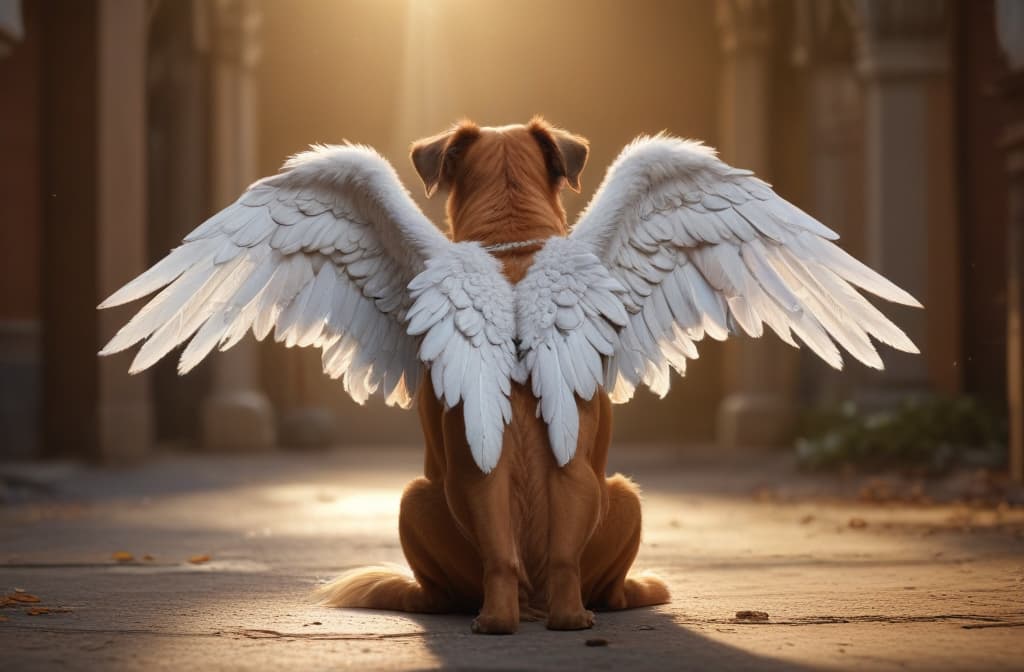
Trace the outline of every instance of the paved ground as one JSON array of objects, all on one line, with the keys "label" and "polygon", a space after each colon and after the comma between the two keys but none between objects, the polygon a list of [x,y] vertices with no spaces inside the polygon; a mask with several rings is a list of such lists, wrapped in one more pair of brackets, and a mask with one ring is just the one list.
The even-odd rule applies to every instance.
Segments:
[{"label": "paved ground", "polygon": [[[313,586],[343,569],[372,562],[402,560],[395,529],[400,486],[414,476],[421,457],[412,451],[379,450],[343,453],[225,457],[167,456],[135,469],[111,470],[32,466],[29,481],[50,483],[49,492],[21,488],[16,466],[0,465],[9,485],[0,504],[0,595],[20,588],[42,601],[0,608],[0,667],[5,670],[316,669],[467,669],[790,670],[813,669],[902,670],[1024,670],[1024,588],[1024,509],[974,509],[961,505],[868,504],[830,496],[855,486],[838,481],[793,477],[784,459],[761,456],[740,461],[618,450],[618,465],[645,486],[645,539],[638,566],[659,571],[671,584],[674,602],[661,608],[602,614],[592,632],[554,633],[533,622],[511,637],[472,636],[467,616],[426,617],[315,607],[308,598]],[[767,611],[769,623],[735,622],[739,610]],[[117,552],[131,553],[134,560],[118,564],[111,556]],[[32,607],[47,607],[51,614],[28,615]],[[606,646],[586,645],[598,637]]]}]

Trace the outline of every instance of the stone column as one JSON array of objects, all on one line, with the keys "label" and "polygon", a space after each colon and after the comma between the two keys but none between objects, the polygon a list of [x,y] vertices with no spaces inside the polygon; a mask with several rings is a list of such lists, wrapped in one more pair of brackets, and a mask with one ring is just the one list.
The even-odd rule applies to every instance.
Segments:
[{"label": "stone column", "polygon": [[[935,101],[936,85],[949,76],[950,58],[947,31],[947,6],[945,0],[858,0],[854,6],[858,32],[858,64],[865,86],[865,121],[866,263],[924,302],[928,303],[929,254],[930,228],[937,227],[947,204],[952,209],[948,194],[936,194],[928,182],[946,159],[930,134],[936,118]],[[872,377],[860,397],[866,405],[888,405],[910,394],[924,393],[929,389],[927,312],[888,305],[885,310],[922,350],[921,357],[890,351],[885,352],[886,372]],[[949,306],[933,306],[933,310],[947,310]],[[947,303],[956,297],[942,297]]]},{"label": "stone column", "polygon": [[[4,266],[0,271],[0,282],[9,283],[10,291],[0,291],[0,434],[4,439],[0,444],[0,460],[34,458],[39,451],[41,345],[39,294],[41,225],[37,193],[39,189],[38,163],[30,162],[38,152],[38,95],[29,77],[10,77],[19,67],[24,71],[34,64],[22,53],[17,53],[25,38],[25,24],[20,0],[0,0],[0,59],[12,59],[0,65],[0,87],[5,93],[5,128],[0,131],[0,142],[7,150],[11,166],[6,172],[3,210],[6,221],[19,223],[8,230],[16,232],[14,238],[2,236],[7,243],[7,253],[0,252]],[[30,137],[14,147],[12,134]],[[5,196],[11,192],[24,197],[15,203]],[[21,274],[34,276],[18,278]]]},{"label": "stone column", "polygon": [[[794,5],[795,20],[791,58],[793,64],[802,74],[806,88],[808,154],[806,158],[806,178],[810,186],[806,210],[841,236],[841,246],[856,257],[863,258],[863,111],[862,88],[855,65],[854,28],[844,0],[798,0]],[[859,367],[851,366],[842,371],[835,371],[808,350],[801,352],[800,397],[816,404],[834,404],[848,398],[855,384]]]},{"label": "stone column", "polygon": [[[773,31],[772,0],[717,0],[716,15],[724,58],[722,67],[719,147],[723,159],[736,166],[753,170],[762,177],[770,180],[769,141],[770,133],[769,122]],[[719,409],[717,421],[717,442],[726,447],[782,444],[791,437],[795,410],[794,399],[797,352],[767,334],[763,339],[732,338],[727,344],[725,371],[727,395]]]},{"label": "stone column", "polygon": [[[1008,246],[1007,325],[1007,378],[1010,427],[1009,450],[1011,476],[1019,482],[1024,480],[1024,122],[1018,120],[1005,126],[1003,141],[1006,152],[1006,169],[1008,173],[1008,185],[1009,229],[1007,241]],[[1024,72],[1013,75],[1017,95],[1024,95]]]},{"label": "stone column", "polygon": [[[213,206],[218,209],[229,205],[257,176],[257,105],[255,68],[259,58],[259,35],[261,16],[256,0],[216,0],[209,5],[209,36],[212,55],[211,78],[211,169]],[[202,439],[205,447],[214,450],[267,450],[276,444],[274,411],[266,395],[259,387],[259,360],[255,342],[249,337],[230,350],[213,356],[213,381],[211,395],[202,403],[201,414]]]},{"label": "stone column", "polygon": [[21,0],[0,0],[0,58],[7,56],[13,48],[14,44],[23,40],[25,35],[24,23],[21,5]]},{"label": "stone column", "polygon": [[[146,268],[146,104],[145,71],[147,40],[146,4],[131,0],[99,0],[97,7],[97,68],[96,249],[98,302]],[[99,358],[97,376],[97,437],[100,456],[107,461],[130,461],[147,453],[152,443],[152,409],[148,374],[130,376],[123,358]],[[124,322],[120,311],[99,311],[97,318],[101,344]]]},{"label": "stone column", "polygon": [[1003,137],[1008,178],[1009,229],[1008,233],[1007,354],[1007,378],[1010,426],[1009,449],[1009,464],[1011,477],[1018,482],[1024,482],[1024,7],[1016,1],[996,0],[996,33],[1002,50],[1006,56],[1010,72],[1000,87],[1008,114]]}]

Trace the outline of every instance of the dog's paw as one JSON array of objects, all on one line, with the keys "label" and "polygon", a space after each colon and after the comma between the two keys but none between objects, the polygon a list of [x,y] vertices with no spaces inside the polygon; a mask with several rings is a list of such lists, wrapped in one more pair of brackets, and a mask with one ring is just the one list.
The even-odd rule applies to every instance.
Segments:
[{"label": "dog's paw", "polygon": [[591,628],[594,624],[594,613],[589,610],[582,610],[582,611],[565,614],[550,614],[546,625],[548,629],[555,630],[579,630]]},{"label": "dog's paw", "polygon": [[471,627],[473,633],[482,634],[512,634],[517,631],[519,619],[506,616],[499,616],[493,615],[481,614],[473,620]]}]

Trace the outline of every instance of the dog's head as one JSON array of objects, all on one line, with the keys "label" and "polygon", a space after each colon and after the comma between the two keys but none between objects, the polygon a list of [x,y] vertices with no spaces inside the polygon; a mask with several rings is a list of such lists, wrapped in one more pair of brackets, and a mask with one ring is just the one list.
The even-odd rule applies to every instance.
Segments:
[{"label": "dog's head", "polygon": [[449,189],[448,214],[454,240],[479,240],[489,243],[504,242],[565,234],[567,230],[565,213],[560,200],[560,191],[565,186],[580,192],[580,176],[588,156],[588,144],[585,139],[553,127],[538,117],[528,124],[490,128],[463,121],[444,133],[415,142],[411,154],[413,163],[424,184],[428,198],[440,189]]}]

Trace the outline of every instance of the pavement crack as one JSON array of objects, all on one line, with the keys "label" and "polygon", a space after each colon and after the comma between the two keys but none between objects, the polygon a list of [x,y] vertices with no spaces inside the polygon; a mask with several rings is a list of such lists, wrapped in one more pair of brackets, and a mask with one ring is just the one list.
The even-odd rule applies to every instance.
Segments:
[{"label": "pavement crack", "polygon": [[4,623],[4,629],[14,629],[51,634],[87,634],[94,635],[98,634],[117,635],[148,635],[160,637],[222,637],[222,632],[188,632],[146,629],[86,628],[64,627],[43,627],[13,623]]},{"label": "pavement crack", "polygon": [[356,634],[332,633],[307,633],[287,632],[265,629],[242,629],[244,630],[224,631],[224,635],[233,635],[253,639],[340,640],[365,641],[377,641],[415,637],[424,637],[428,634],[422,631],[410,632],[376,634],[378,633]]},{"label": "pavement crack", "polygon": [[1001,627],[1012,627],[1024,624],[1019,620],[1024,614],[1010,614],[1004,617],[973,614],[946,614],[911,616],[867,614],[867,615],[835,616],[815,616],[757,621],[730,618],[726,619],[676,620],[677,625],[737,625],[760,626],[801,626],[835,624],[880,623],[894,624],[925,623],[952,621],[970,621],[975,622],[962,626],[966,628]]},{"label": "pavement crack", "polygon": [[14,629],[51,634],[126,635],[147,635],[159,637],[236,638],[261,639],[298,640],[341,640],[364,641],[383,641],[395,639],[425,637],[429,633],[418,631],[391,633],[368,633],[362,634],[285,632],[269,629],[230,629],[207,632],[191,632],[160,630],[57,627],[43,627],[10,623],[4,625],[5,629]]}]

